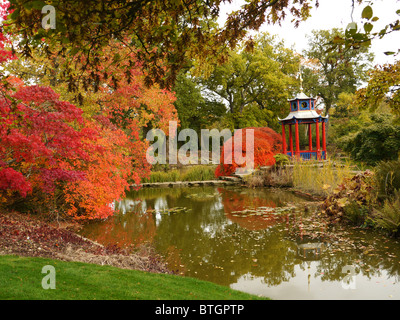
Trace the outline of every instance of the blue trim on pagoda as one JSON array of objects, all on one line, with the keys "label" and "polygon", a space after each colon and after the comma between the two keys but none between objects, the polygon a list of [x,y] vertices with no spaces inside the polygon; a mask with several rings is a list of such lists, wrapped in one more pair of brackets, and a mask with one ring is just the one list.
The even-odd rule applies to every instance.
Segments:
[{"label": "blue trim on pagoda", "polygon": [[[300,158],[303,160],[307,161],[312,160],[316,160],[318,159],[316,151],[300,151]],[[326,152],[324,151],[320,151],[321,157],[322,160],[326,160]],[[287,155],[290,157],[294,157],[296,156],[296,152],[293,152],[293,156],[292,153],[289,151],[287,151],[286,154]]]}]

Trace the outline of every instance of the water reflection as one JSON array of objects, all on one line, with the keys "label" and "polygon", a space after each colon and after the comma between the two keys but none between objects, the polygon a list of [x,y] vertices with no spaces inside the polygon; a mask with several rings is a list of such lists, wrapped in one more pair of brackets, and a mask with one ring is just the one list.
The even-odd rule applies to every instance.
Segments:
[{"label": "water reflection", "polygon": [[[291,193],[278,190],[204,187],[197,188],[144,189],[130,194],[127,199],[117,204],[122,213],[104,221],[92,223],[82,230],[85,236],[104,244],[117,244],[124,247],[133,247],[148,242],[152,243],[158,252],[164,255],[171,269],[189,276],[211,281],[245,291],[278,299],[367,299],[372,297],[376,299],[400,298],[399,282],[400,260],[398,256],[400,246],[397,241],[379,237],[364,230],[354,230],[337,227],[331,230],[304,212],[304,207],[309,204]],[[346,275],[342,271],[345,266],[352,266],[355,276],[355,289],[345,289],[342,282]]]}]

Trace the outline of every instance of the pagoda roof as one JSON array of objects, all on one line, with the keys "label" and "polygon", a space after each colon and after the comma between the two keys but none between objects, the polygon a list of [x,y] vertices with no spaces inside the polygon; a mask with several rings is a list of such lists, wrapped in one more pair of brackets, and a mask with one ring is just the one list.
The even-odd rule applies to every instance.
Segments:
[{"label": "pagoda roof", "polygon": [[281,120],[278,116],[278,120],[281,122],[288,121],[295,119],[301,120],[318,119],[318,118],[327,119],[329,118],[329,115],[325,117],[324,117],[319,114],[314,110],[308,110],[304,111],[293,111],[289,113],[289,114],[286,118],[282,119]]},{"label": "pagoda roof", "polygon": [[306,94],[305,95],[303,91],[301,91],[300,94],[298,94],[296,98],[290,99],[287,101],[303,100],[307,100],[311,99],[315,100],[316,99],[312,97],[308,97]]}]

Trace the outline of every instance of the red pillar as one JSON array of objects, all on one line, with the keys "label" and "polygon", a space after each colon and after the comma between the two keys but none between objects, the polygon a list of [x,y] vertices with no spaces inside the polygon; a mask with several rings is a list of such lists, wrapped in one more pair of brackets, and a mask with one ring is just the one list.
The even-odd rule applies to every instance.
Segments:
[{"label": "red pillar", "polygon": [[287,150],[286,141],[285,124],[282,123],[282,146],[283,152],[281,153],[286,154]]},{"label": "red pillar", "polygon": [[317,159],[320,160],[320,140],[319,127],[319,123],[317,119],[316,126],[316,138],[317,148],[316,146],[317,150],[316,150],[317,152]]},{"label": "red pillar", "polygon": [[299,129],[298,122],[296,119],[295,125],[295,129],[296,133],[295,131],[296,143],[296,157],[299,158],[300,158],[300,152],[299,135]]},{"label": "red pillar", "polygon": [[290,148],[291,156],[294,157],[293,148],[293,140],[292,125],[289,125],[289,134]]},{"label": "red pillar", "polygon": [[322,144],[323,152],[324,150],[325,154],[324,160],[326,160],[326,124],[324,120],[322,123],[322,142],[323,140]]},{"label": "red pillar", "polygon": [[312,151],[312,125],[310,124],[308,124],[309,141],[309,151]]}]

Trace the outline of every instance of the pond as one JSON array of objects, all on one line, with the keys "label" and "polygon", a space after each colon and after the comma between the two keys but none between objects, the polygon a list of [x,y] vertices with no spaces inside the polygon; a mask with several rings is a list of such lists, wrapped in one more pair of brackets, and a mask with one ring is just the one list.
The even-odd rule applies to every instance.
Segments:
[{"label": "pond", "polygon": [[81,230],[82,235],[103,244],[116,244],[121,247],[135,247],[149,242],[166,260],[170,269],[180,274],[209,281],[254,294],[278,299],[400,299],[400,244],[398,240],[389,239],[367,230],[336,226],[331,228],[315,217],[317,205],[288,191],[269,189],[250,189],[238,187],[193,187],[189,188],[147,188],[128,194],[127,198],[115,204],[120,213],[104,221],[90,223]]}]

